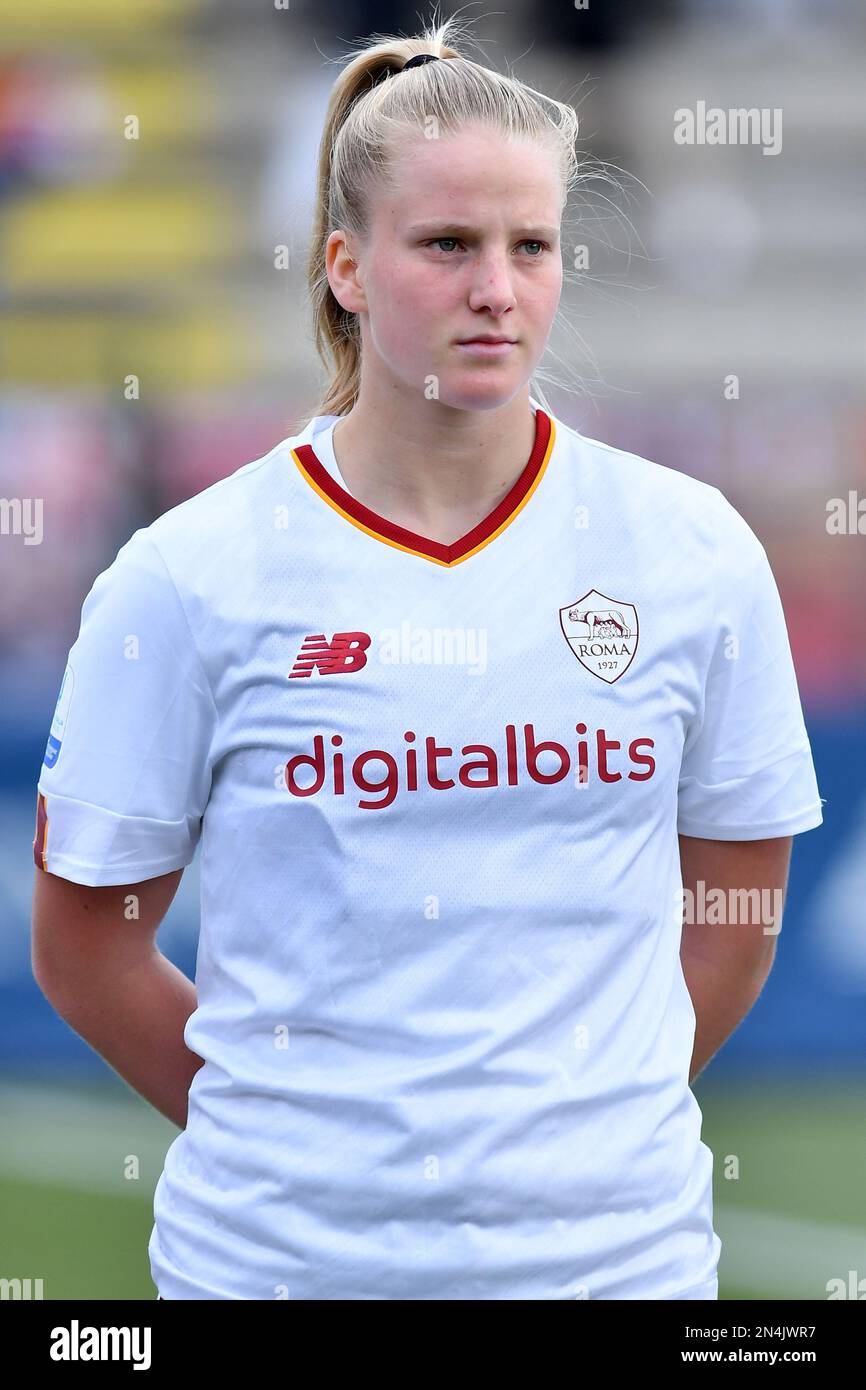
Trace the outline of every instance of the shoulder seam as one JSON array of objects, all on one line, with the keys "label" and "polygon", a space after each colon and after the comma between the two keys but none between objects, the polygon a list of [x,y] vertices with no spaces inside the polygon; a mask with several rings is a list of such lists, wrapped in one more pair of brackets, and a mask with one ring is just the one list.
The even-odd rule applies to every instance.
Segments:
[{"label": "shoulder seam", "polygon": [[593,439],[566,425],[581,443],[589,445],[622,458],[634,460],[651,468],[659,470],[698,488],[717,492],[723,500],[727,500],[716,485],[672,465],[625,448],[614,446],[602,440]]},{"label": "shoulder seam", "polygon": [[256,472],[271,461],[277,453],[284,450],[291,440],[300,436],[289,436],[276,444],[263,455],[242,464],[224,477],[218,479],[169,508],[154,519],[150,526],[156,526],[181,508],[202,498],[206,497],[227,485],[239,482]]},{"label": "shoulder seam", "polygon": [[[162,552],[155,538],[150,532],[150,528],[144,528],[141,535],[149,541],[157,555],[170,584],[183,617],[193,651],[201,671],[205,686],[211,701],[216,724],[219,720],[219,714],[209,677],[191,627],[186,609],[173,576]],[[229,481],[225,479],[219,481]]]},{"label": "shoulder seam", "polygon": [[278,451],[283,450],[288,442],[288,439],[284,439],[273,446],[268,452],[256,459],[250,460],[222,478],[218,479],[185,501],[190,501],[206,492],[214,491],[223,486],[255,472],[270,461]]}]

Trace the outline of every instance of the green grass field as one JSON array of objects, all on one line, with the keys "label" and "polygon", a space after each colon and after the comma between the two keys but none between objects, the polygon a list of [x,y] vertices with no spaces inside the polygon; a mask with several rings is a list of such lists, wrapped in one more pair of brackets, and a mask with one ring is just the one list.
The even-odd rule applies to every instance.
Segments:
[{"label": "green grass field", "polygon": [[[0,1211],[2,1215],[0,1277],[42,1278],[45,1299],[155,1299],[146,1250],[152,1227],[152,1196],[166,1149],[178,1130],[120,1084],[90,1088],[0,1085]],[[725,1088],[702,1082],[696,1092],[704,1114],[703,1138],[715,1155],[715,1227],[721,1237],[720,1296],[724,1299],[827,1299],[826,1280],[846,1277],[851,1268],[866,1277],[866,1158],[865,1085]]]}]

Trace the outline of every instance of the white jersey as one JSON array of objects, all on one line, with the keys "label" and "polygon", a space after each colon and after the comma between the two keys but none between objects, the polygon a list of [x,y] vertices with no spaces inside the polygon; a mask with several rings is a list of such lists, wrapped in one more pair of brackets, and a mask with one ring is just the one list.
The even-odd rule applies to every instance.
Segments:
[{"label": "white jersey", "polygon": [[201,839],[201,923],[196,972],[197,1003],[183,1037],[204,1060],[191,1085],[187,1128],[172,1142],[156,1189],[150,1255],[155,1285],[167,1299],[715,1299],[720,1241],[712,1226],[712,1154],[700,1140],[701,1114],[688,1080],[696,1019],[680,964],[682,901],[677,834],[735,841],[793,834],[820,825],[823,815],[779,596],[762,544],[717,488],[577,433],[534,402],[536,445],[515,486],[483,521],[451,546],[428,540],[373,513],[338,484],[327,416],[134,533],[85,599],[38,785],[36,864],[84,885],[125,885],[188,865]]}]

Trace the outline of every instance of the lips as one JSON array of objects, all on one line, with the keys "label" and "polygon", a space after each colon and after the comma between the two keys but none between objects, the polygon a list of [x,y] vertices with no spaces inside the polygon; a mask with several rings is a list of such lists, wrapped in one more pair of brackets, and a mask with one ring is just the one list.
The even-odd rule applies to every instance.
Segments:
[{"label": "lips", "polygon": [[498,340],[482,339],[469,340],[455,344],[461,348],[466,356],[478,360],[504,360],[516,345],[513,340],[503,339]]}]

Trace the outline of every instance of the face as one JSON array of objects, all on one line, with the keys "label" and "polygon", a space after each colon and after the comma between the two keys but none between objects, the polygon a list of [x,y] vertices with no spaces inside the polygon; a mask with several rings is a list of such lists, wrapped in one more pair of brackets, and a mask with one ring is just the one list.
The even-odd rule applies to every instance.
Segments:
[{"label": "face", "polygon": [[[328,237],[327,260],[331,285],[341,306],[360,315],[362,342],[362,390],[375,373],[378,385],[406,396],[408,405],[421,395],[461,409],[490,409],[507,402],[528,382],[546,346],[562,287],[560,236],[562,186],[553,154],[531,142],[506,142],[499,134],[476,128],[442,140],[415,139],[393,165],[396,192],[379,192],[372,205],[369,234],[364,242],[338,231]],[[511,340],[511,346],[493,349],[461,345],[482,334]]]}]

